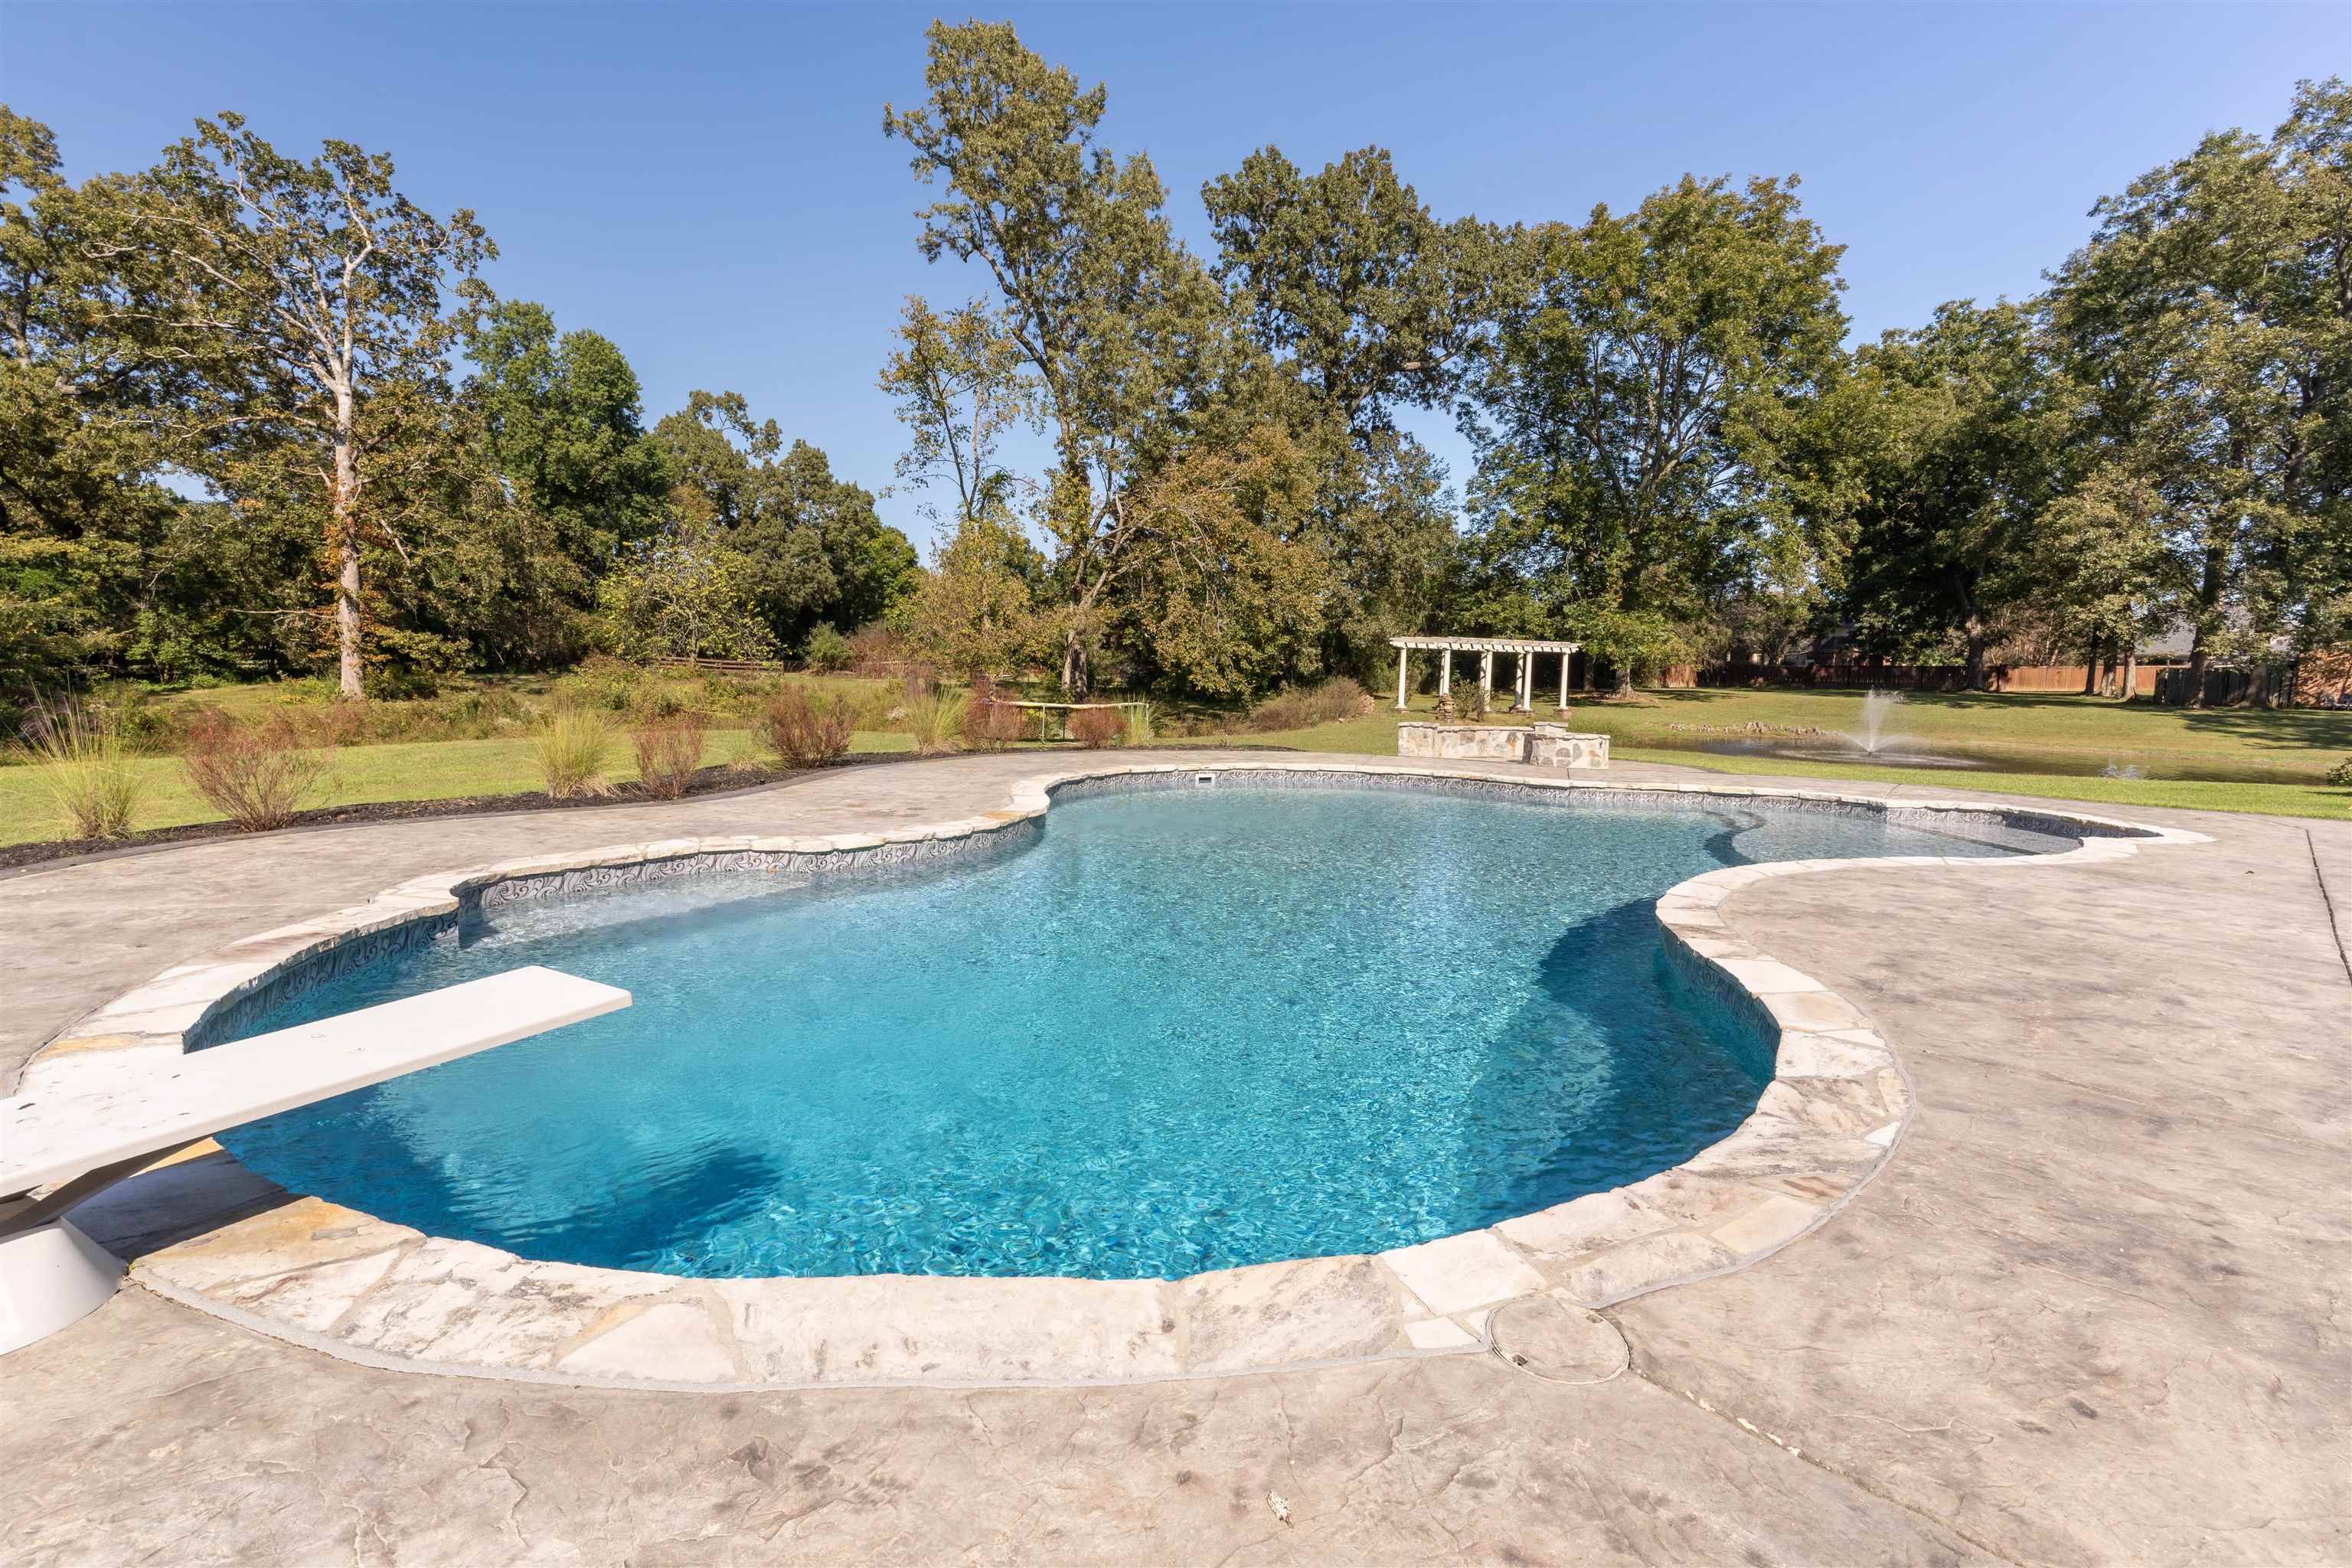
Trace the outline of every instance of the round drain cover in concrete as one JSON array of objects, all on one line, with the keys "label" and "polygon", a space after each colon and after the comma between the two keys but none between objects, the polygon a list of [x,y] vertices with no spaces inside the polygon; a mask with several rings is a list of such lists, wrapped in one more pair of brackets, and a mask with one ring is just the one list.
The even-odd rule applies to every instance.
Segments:
[{"label": "round drain cover in concrete", "polygon": [[1628,1365],[1629,1350],[1616,1328],[1599,1313],[1545,1296],[1532,1296],[1511,1300],[1495,1310],[1489,1327],[1496,1352],[1521,1370],[1553,1383],[1590,1384],[1613,1377]]}]

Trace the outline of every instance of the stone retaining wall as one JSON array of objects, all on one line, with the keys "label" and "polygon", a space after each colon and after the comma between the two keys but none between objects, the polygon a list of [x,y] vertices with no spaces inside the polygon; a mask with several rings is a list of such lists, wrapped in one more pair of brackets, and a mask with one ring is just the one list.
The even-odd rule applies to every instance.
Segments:
[{"label": "stone retaining wall", "polygon": [[1514,762],[1559,768],[1606,768],[1609,761],[1609,736],[1604,733],[1573,731],[1557,723],[1538,722],[1528,725],[1456,725],[1411,721],[1399,725],[1398,755],[1406,757]]}]

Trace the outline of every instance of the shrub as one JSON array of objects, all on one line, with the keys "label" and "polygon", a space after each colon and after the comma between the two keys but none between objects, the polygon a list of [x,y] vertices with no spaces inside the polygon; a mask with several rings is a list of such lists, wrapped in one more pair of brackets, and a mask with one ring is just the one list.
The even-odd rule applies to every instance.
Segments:
[{"label": "shrub", "polygon": [[611,793],[604,773],[606,754],[613,738],[612,725],[601,713],[588,709],[566,706],[551,711],[537,735],[536,758],[549,795],[559,800]]},{"label": "shrub", "polygon": [[983,676],[974,677],[971,696],[962,711],[960,728],[965,744],[974,750],[999,751],[1019,740],[1024,727],[1023,710],[1014,705],[1008,693]]},{"label": "shrub", "polygon": [[639,779],[647,795],[660,799],[677,799],[686,794],[701,764],[706,741],[706,721],[701,714],[690,710],[653,720],[632,731]]},{"label": "shrub", "polygon": [[633,719],[642,722],[673,717],[688,711],[692,706],[692,689],[670,681],[651,677],[630,691],[627,710]]},{"label": "shrub", "polygon": [[1126,727],[1118,708],[1095,706],[1077,708],[1069,712],[1066,728],[1070,738],[1085,749],[1104,749],[1123,740]]},{"label": "shrub", "polygon": [[125,740],[99,715],[79,705],[55,710],[38,707],[23,731],[37,776],[77,838],[113,838],[127,835],[139,803],[152,781]]},{"label": "shrub", "polygon": [[804,659],[805,668],[817,673],[832,673],[848,669],[856,660],[856,652],[850,640],[829,623],[820,622],[814,627],[807,640]]},{"label": "shrub", "polygon": [[853,667],[861,673],[884,674],[893,668],[908,662],[912,657],[909,646],[905,639],[883,623],[876,622],[854,632],[845,639],[851,648]]},{"label": "shrub", "polygon": [[835,761],[847,753],[855,726],[855,710],[845,696],[813,699],[803,688],[789,686],[769,700],[753,721],[753,730],[770,752],[794,766],[809,767]]},{"label": "shrub", "polygon": [[2326,782],[2335,785],[2352,786],[2352,757],[2348,757],[2333,767],[2326,776]]},{"label": "shrub", "polygon": [[520,728],[529,718],[525,706],[512,691],[499,688],[465,689],[436,706],[428,716],[433,727],[451,739],[488,739]]},{"label": "shrub", "polygon": [[1307,728],[1357,717],[1371,709],[1370,700],[1359,683],[1343,675],[1311,688],[1293,688],[1267,699],[1251,710],[1243,727],[1255,733]]},{"label": "shrub", "polygon": [[1150,702],[1125,703],[1119,710],[1123,732],[1123,744],[1129,747],[1148,746],[1155,738],[1154,712]]},{"label": "shrub", "polygon": [[261,831],[287,826],[320,791],[327,773],[324,758],[303,746],[294,725],[281,715],[257,726],[241,726],[218,710],[206,710],[191,722],[183,744],[182,762],[193,789],[242,831]]},{"label": "shrub", "polygon": [[621,660],[600,656],[585,661],[554,682],[553,691],[556,701],[562,706],[596,709],[617,712],[628,710],[642,675],[635,668]]}]

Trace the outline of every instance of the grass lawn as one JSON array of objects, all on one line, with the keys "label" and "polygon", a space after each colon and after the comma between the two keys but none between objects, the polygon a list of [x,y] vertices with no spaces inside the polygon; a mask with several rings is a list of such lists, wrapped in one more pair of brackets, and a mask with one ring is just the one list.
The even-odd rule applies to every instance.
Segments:
[{"label": "grass lawn", "polygon": [[[1580,702],[1569,721],[1576,729],[1610,733],[1613,757],[1732,773],[1875,780],[2091,802],[2343,819],[2352,816],[2352,789],[2325,784],[2327,770],[2352,753],[2352,713],[2301,710],[2189,710],[2047,694],[1907,695],[1887,727],[1931,749],[1966,752],[1993,765],[1948,771],[1829,761],[1720,755],[1689,749],[1709,736],[1671,725],[1710,725],[1730,730],[1749,724],[1834,731],[1858,727],[1859,692],[1708,690],[1650,692],[1656,706]],[[1368,718],[1243,739],[1298,748],[1393,755],[1396,716],[1386,705]],[[2112,778],[2055,769],[2099,768],[2110,763],[2163,772],[2169,766],[2242,767],[2273,776],[2260,782]],[[1432,700],[1416,697],[1414,709],[1425,711]]]},{"label": "grass lawn", "polygon": [[[1748,725],[1833,731],[1857,727],[1861,696],[1856,692],[1713,690],[1653,692],[1643,705],[1579,702],[1569,722],[1612,735],[1614,756],[1731,773],[1859,779],[2033,795],[2119,806],[2147,805],[2343,819],[2352,816],[2352,789],[2325,784],[2326,772],[2352,752],[2352,712],[2230,709],[2200,711],[2059,695],[1907,695],[1887,727],[1927,749],[1967,752],[1989,765],[1950,772],[1825,760],[1718,754],[1690,749],[1715,730],[1729,733]],[[394,741],[332,749],[333,792],[325,805],[525,793],[542,787],[530,738]],[[1239,743],[1393,756],[1397,716],[1384,705],[1370,716],[1302,730],[1232,736]],[[68,832],[32,767],[0,767],[0,845],[58,837]],[[142,830],[217,818],[190,789],[177,760],[160,756],[137,764],[152,780],[133,824]],[[2109,763],[2158,774],[2193,768],[2245,769],[2256,778],[2237,782],[2096,776]],[[706,763],[733,762],[752,751],[748,730],[712,729]],[[278,699],[268,686],[199,693],[220,707],[255,710]],[[904,733],[863,728],[852,742],[856,752],[902,752],[912,744]],[[615,782],[635,777],[627,741],[617,737],[609,759]],[[878,710],[889,693],[883,682],[837,684]],[[1414,710],[1425,713],[1433,700],[1416,697]]]},{"label": "grass lawn", "polygon": [[[345,747],[330,752],[331,784],[324,805],[526,793],[544,787],[529,738],[402,742]],[[31,766],[0,767],[0,845],[60,837],[71,833]],[[152,758],[136,764],[150,781],[133,821],[141,831],[214,820],[221,816],[188,787],[184,769],[175,758]],[[712,730],[709,736],[705,765],[733,762],[754,752],[748,730]],[[853,739],[854,752],[908,751],[912,742],[902,733],[859,731]],[[622,737],[611,748],[608,776],[616,783],[634,780],[637,774],[630,744]]]}]

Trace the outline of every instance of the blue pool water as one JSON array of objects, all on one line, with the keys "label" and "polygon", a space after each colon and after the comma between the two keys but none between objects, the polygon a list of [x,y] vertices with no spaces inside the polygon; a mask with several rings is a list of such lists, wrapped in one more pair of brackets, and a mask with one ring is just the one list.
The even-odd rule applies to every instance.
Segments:
[{"label": "blue pool water", "polygon": [[222,1140],[249,1166],[283,1184],[394,1221],[539,1258],[698,1276],[864,1273],[1169,1277],[1279,1258],[1376,1250],[1461,1231],[1643,1177],[1719,1141],[1752,1110],[1771,1070],[1761,1039],[1664,965],[1651,900],[1696,871],[1765,858],[2003,850],[1841,815],[1545,806],[1370,790],[1215,789],[1070,801],[1031,848],[961,868],[788,891],[734,877],[498,910],[462,933],[338,979],[257,1024],[272,1028],[534,963],[629,988],[633,1008],[237,1130]]}]

